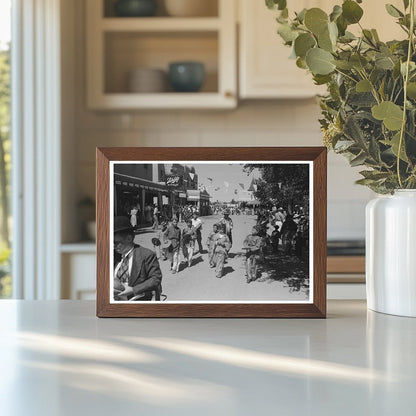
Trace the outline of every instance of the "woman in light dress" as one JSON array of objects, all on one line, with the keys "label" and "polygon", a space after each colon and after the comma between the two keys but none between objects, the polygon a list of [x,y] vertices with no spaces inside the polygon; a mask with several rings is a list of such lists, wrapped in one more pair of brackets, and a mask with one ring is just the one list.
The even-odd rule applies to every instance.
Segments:
[{"label": "woman in light dress", "polygon": [[130,221],[131,225],[135,230],[137,227],[138,222],[137,219],[137,215],[139,211],[137,206],[133,206],[130,212]]}]

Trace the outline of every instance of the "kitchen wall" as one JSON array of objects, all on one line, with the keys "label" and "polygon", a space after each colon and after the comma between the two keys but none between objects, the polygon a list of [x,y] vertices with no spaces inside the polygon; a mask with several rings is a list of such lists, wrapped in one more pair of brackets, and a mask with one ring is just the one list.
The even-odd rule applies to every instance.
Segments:
[{"label": "kitchen wall", "polygon": [[[63,224],[63,241],[69,241],[78,239],[79,232],[71,226],[70,217],[76,214],[76,201],[85,196],[95,196],[95,148],[106,146],[306,146],[321,145],[321,135],[318,122],[319,108],[315,100],[285,100],[249,101],[241,102],[236,110],[228,111],[170,111],[104,112],[89,111],[86,107],[85,68],[85,30],[83,0],[74,0],[74,8],[67,6],[65,21],[76,23],[63,28],[63,138],[63,186],[67,191],[63,196],[63,218],[69,217]],[[366,188],[354,185],[359,169],[353,170],[342,157],[330,153],[328,160],[328,238],[333,239],[352,239],[364,237],[364,206],[373,195]]]}]

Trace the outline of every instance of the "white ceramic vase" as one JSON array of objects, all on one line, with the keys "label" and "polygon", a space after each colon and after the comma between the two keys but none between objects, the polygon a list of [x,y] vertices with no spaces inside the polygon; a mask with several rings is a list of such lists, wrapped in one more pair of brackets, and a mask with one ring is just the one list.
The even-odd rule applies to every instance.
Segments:
[{"label": "white ceramic vase", "polygon": [[416,190],[397,190],[394,195],[386,196],[380,196],[367,204],[366,211],[366,275],[367,305],[369,309],[379,312],[396,315],[416,317]]}]

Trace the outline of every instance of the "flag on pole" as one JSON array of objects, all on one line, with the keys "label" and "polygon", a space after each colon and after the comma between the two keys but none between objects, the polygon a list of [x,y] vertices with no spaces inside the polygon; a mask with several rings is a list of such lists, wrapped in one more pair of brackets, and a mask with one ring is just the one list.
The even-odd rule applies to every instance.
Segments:
[{"label": "flag on pole", "polygon": [[207,178],[211,183],[213,180],[213,179],[208,177]]}]

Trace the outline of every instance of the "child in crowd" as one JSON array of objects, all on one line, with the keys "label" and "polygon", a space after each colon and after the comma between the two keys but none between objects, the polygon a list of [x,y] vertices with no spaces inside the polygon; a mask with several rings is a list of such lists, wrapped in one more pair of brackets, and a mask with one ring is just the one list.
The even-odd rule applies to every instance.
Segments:
[{"label": "child in crowd", "polygon": [[186,227],[182,230],[182,248],[183,254],[188,263],[188,267],[191,267],[192,263],[192,259],[194,251],[195,243],[197,236],[195,228],[192,225],[192,219],[188,219]]},{"label": "child in crowd", "polygon": [[247,284],[255,280],[257,276],[257,263],[260,258],[260,251],[262,247],[263,243],[262,238],[258,235],[258,231],[256,227],[253,226],[252,233],[248,235],[245,239],[243,243],[243,250],[246,250],[246,272]]},{"label": "child in crowd", "polygon": [[167,228],[165,232],[166,238],[169,242],[169,246],[166,250],[167,256],[171,263],[171,270],[173,274],[178,272],[180,264],[179,257],[180,246],[181,236],[181,231],[178,226],[178,222],[176,218],[173,218],[170,225]]},{"label": "child in crowd", "polygon": [[230,212],[227,208],[224,212],[224,215],[219,224],[223,225],[225,230],[225,232],[229,239],[231,246],[232,244],[232,236],[233,222],[229,215],[230,215]]},{"label": "child in crowd", "polygon": [[206,244],[208,248],[208,256],[209,264],[211,268],[215,267],[215,263],[214,254],[215,243],[218,233],[218,224],[214,224],[213,226],[213,230],[209,235]]},{"label": "child in crowd", "polygon": [[225,226],[221,225],[218,230],[217,237],[214,244],[214,256],[216,277],[221,278],[223,274],[224,263],[227,257],[229,251],[231,247],[231,243],[228,237],[225,232]]}]

